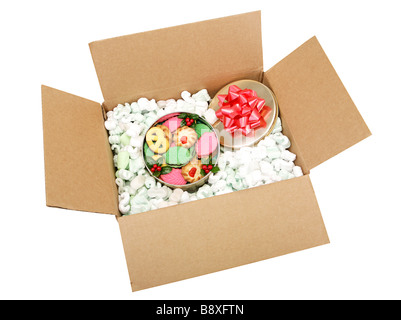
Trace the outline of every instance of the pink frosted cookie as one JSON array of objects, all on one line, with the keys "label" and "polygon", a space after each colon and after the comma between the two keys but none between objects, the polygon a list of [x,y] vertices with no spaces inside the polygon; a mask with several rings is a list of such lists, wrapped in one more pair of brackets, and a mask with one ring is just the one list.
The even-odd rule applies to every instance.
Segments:
[{"label": "pink frosted cookie", "polygon": [[158,120],[158,122],[162,122],[167,120],[175,116],[177,116],[181,113],[176,112],[178,113],[172,113],[165,116],[164,116]]},{"label": "pink frosted cookie", "polygon": [[180,127],[182,119],[180,119],[177,117],[172,117],[162,124],[169,128],[170,132],[174,132],[175,131]]},{"label": "pink frosted cookie", "polygon": [[216,137],[215,133],[211,132],[206,132],[202,134],[202,135],[199,139],[196,146],[196,151],[199,157],[206,157],[213,153],[216,149],[218,145],[217,137]]},{"label": "pink frosted cookie", "polygon": [[160,179],[167,183],[175,185],[185,185],[187,182],[183,177],[181,173],[181,169],[173,168],[171,172],[167,174],[163,175],[160,175]]}]

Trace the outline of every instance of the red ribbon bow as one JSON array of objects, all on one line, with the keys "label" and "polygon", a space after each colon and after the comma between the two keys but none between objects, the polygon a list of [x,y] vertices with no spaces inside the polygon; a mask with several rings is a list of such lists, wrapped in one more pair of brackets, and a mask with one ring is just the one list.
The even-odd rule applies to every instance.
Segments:
[{"label": "red ribbon bow", "polygon": [[265,100],[258,97],[255,91],[250,89],[242,89],[235,85],[231,85],[227,95],[218,95],[220,109],[216,111],[216,115],[222,122],[226,131],[230,132],[232,135],[237,130],[241,131],[243,135],[248,135],[254,129],[261,127],[267,127],[264,118],[272,109],[265,105]]}]

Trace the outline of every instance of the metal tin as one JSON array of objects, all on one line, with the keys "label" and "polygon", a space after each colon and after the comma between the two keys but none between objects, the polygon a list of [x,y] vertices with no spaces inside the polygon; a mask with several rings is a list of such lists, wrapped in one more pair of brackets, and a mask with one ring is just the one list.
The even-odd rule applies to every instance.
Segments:
[{"label": "metal tin", "polygon": [[[185,191],[191,192],[195,192],[198,188],[207,182],[211,172],[210,172],[198,181],[192,183],[188,183],[185,185],[173,185],[166,182],[157,177],[155,177],[146,164],[144,152],[144,148],[142,147],[142,157],[144,161],[147,170],[152,177],[162,184],[167,186],[173,189],[179,188]],[[143,147],[146,142],[146,135],[148,130],[160,122],[160,119],[163,119],[163,122],[167,120],[171,117],[177,116],[177,115],[182,113],[189,114],[194,114],[196,113],[182,111],[180,112],[175,112],[169,113],[161,117],[154,122],[152,124],[147,130],[145,134],[143,140],[142,145]],[[209,127],[218,139],[219,136],[216,131],[206,120],[202,118],[201,121]],[[214,157],[216,157],[215,163],[217,165],[220,154],[220,145],[218,144]]]},{"label": "metal tin", "polygon": [[263,119],[267,122],[267,127],[261,127],[254,130],[252,134],[245,136],[239,131],[235,132],[233,135],[225,130],[222,122],[218,120],[212,125],[218,133],[220,144],[224,147],[232,149],[238,149],[242,147],[255,145],[259,141],[266,136],[271,133],[277,120],[279,111],[277,99],[271,89],[260,82],[253,80],[239,80],[228,84],[218,91],[208,106],[216,111],[220,108],[218,104],[218,95],[224,95],[228,93],[228,90],[231,85],[235,85],[242,89],[251,89],[255,91],[259,97],[265,100],[265,104],[273,110]]}]

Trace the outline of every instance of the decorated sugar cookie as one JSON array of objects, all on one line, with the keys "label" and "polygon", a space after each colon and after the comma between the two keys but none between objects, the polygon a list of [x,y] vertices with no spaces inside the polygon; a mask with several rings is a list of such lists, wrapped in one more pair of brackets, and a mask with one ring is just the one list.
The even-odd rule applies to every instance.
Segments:
[{"label": "decorated sugar cookie", "polygon": [[196,159],[195,161],[192,161],[183,167],[182,166],[181,172],[183,177],[187,182],[192,183],[197,181],[201,179],[203,176],[201,172],[202,168],[202,164],[200,160]]},{"label": "decorated sugar cookie", "polygon": [[181,123],[182,119],[178,118],[178,116],[170,118],[162,124],[169,128],[170,132],[173,132],[177,130],[181,125]]},{"label": "decorated sugar cookie", "polygon": [[184,126],[177,129],[173,136],[173,140],[176,145],[181,147],[190,148],[194,145],[198,138],[198,136],[195,130],[194,129],[187,126]]},{"label": "decorated sugar cookie", "polygon": [[165,174],[160,176],[160,179],[167,183],[174,185],[185,185],[187,182],[183,177],[181,173],[181,169],[174,168],[169,172],[171,173]]},{"label": "decorated sugar cookie", "polygon": [[212,132],[205,132],[200,138],[197,143],[196,147],[196,151],[199,157],[206,157],[212,154],[216,149],[218,145],[218,143],[216,135]]},{"label": "decorated sugar cookie", "polygon": [[208,125],[201,123],[197,123],[195,126],[195,130],[198,136],[199,139],[201,137],[203,133],[207,132],[211,132],[212,131]]},{"label": "decorated sugar cookie", "polygon": [[194,156],[194,154],[193,149],[189,149],[182,147],[178,146],[176,146],[169,149],[166,154],[166,163],[172,166],[182,166],[188,163]]},{"label": "decorated sugar cookie", "polygon": [[169,128],[164,125],[156,125],[156,127],[162,129],[166,137],[169,141],[170,142],[172,138],[172,135],[169,129]]},{"label": "decorated sugar cookie", "polygon": [[146,134],[146,142],[151,150],[156,153],[165,153],[169,148],[169,140],[162,129],[157,127],[151,127]]}]

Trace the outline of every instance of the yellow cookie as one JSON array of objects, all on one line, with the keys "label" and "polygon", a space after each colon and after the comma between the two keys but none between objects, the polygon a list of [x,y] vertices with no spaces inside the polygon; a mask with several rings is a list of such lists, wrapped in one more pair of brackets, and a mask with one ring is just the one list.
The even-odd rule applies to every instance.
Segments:
[{"label": "yellow cookie", "polygon": [[169,148],[169,141],[164,132],[161,128],[155,127],[151,127],[146,134],[146,142],[151,150],[156,153],[165,153]]},{"label": "yellow cookie", "polygon": [[164,125],[157,125],[155,126],[163,130],[164,133],[166,137],[169,141],[170,142],[172,138],[172,135],[168,127]]}]

